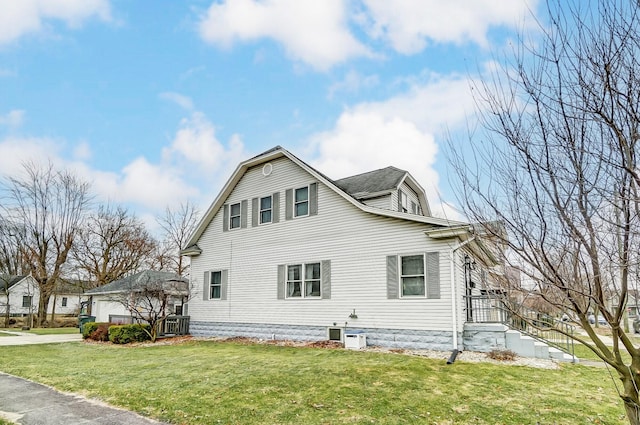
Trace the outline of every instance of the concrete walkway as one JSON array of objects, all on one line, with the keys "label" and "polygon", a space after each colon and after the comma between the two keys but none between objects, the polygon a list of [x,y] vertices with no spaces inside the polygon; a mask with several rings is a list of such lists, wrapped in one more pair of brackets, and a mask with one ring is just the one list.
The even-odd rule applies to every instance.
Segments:
[{"label": "concrete walkway", "polygon": [[[50,387],[25,379],[0,372],[0,418],[22,425],[88,425],[92,424],[105,425],[157,425],[162,423],[143,417],[132,412],[106,405],[98,401],[87,399],[77,395],[62,393]],[[79,333],[51,335],[39,335],[23,332],[3,331],[13,336],[0,336],[0,346],[42,344],[82,341],[82,337]]]},{"label": "concrete walkway", "polygon": [[23,425],[87,425],[91,424],[114,425],[157,425],[163,423],[142,417],[132,412],[112,407],[100,402],[83,398],[77,395],[61,393],[47,386],[0,372],[0,417],[15,423]]},{"label": "concrete walkway", "polygon": [[3,329],[2,333],[11,334],[11,336],[0,336],[0,346],[25,345],[55,343],[81,341],[83,336],[79,333],[67,334],[38,335],[30,333],[14,331],[4,331]]}]

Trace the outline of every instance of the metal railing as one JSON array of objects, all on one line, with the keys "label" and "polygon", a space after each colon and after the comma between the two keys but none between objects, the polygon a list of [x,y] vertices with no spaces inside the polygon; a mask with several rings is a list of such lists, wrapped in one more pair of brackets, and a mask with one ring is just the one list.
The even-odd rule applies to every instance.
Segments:
[{"label": "metal railing", "polygon": [[467,321],[478,323],[501,323],[524,334],[532,337],[574,356],[574,341],[571,337],[575,331],[575,327],[551,316],[522,306],[510,308],[506,300],[499,295],[477,295],[467,297]]}]

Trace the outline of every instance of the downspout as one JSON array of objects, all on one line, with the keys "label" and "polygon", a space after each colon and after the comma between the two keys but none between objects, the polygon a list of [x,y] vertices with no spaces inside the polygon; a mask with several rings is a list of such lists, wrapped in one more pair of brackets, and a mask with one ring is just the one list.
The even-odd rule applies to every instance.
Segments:
[{"label": "downspout", "polygon": [[455,261],[454,252],[471,242],[476,238],[474,236],[462,242],[455,246],[450,249],[450,272],[451,286],[452,314],[452,323],[453,345],[453,350],[458,351],[457,328],[457,295],[456,290],[455,267]]}]

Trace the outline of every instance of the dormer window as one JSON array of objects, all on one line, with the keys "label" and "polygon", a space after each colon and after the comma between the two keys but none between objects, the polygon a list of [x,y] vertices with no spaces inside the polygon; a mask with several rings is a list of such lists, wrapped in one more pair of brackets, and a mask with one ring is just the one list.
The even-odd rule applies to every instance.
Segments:
[{"label": "dormer window", "polygon": [[407,194],[401,191],[400,192],[400,198],[401,212],[407,213],[409,210],[409,208],[408,203],[409,203],[408,199]]}]

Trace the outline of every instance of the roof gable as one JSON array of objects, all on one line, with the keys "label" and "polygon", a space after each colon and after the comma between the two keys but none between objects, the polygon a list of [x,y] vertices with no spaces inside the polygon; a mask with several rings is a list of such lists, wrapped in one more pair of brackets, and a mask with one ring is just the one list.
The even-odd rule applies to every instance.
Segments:
[{"label": "roof gable", "polygon": [[[466,223],[433,217],[404,213],[372,207],[364,204],[355,197],[343,189],[335,182],[280,146],[277,146],[239,164],[226,183],[219,194],[206,211],[186,245],[188,247],[182,251],[182,255],[197,255],[201,252],[197,246],[197,242],[246,172],[251,168],[279,158],[286,157],[311,175],[316,179],[353,205],[366,212],[378,215],[440,226],[460,225]],[[398,184],[405,182],[411,186],[425,201],[424,211],[428,214],[429,210],[424,195],[424,191],[408,172],[392,167],[386,167],[390,169],[380,174],[380,184],[388,185],[399,173],[403,173]],[[363,181],[361,177],[352,181]]]}]

